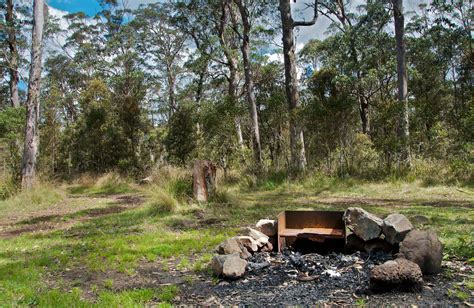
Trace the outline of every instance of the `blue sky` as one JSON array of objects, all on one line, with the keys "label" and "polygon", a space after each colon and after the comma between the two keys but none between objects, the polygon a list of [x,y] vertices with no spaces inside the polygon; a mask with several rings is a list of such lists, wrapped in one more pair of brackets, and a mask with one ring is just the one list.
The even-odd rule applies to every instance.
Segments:
[{"label": "blue sky", "polygon": [[[76,12],[85,12],[89,16],[93,16],[101,10],[101,8],[99,4],[99,0],[47,0],[48,4],[56,9],[73,13]],[[163,1],[164,0],[123,0],[123,2],[127,8],[137,8],[140,4],[144,4]],[[123,3],[120,0],[119,3]]]},{"label": "blue sky", "polygon": [[49,0],[48,3],[51,6],[55,8],[63,11],[74,12],[85,12],[87,15],[92,16],[99,12],[101,8],[97,0]]}]

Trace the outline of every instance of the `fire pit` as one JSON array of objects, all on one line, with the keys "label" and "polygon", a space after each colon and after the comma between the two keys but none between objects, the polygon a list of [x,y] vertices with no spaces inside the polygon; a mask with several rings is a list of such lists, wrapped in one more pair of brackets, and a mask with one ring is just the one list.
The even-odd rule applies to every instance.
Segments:
[{"label": "fire pit", "polygon": [[297,239],[305,239],[315,243],[315,247],[319,243],[323,245],[329,240],[332,246],[336,243],[334,250],[343,250],[345,245],[346,227],[343,218],[344,212],[328,211],[284,211],[278,215],[278,236],[277,240],[278,248],[278,252],[281,252],[284,247],[291,246]]}]

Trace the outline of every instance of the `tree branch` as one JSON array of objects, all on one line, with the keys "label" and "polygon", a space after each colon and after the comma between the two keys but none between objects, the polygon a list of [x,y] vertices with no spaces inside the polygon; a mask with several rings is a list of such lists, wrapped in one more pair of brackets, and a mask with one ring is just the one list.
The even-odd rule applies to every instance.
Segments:
[{"label": "tree branch", "polygon": [[[293,27],[304,26],[311,26],[315,24],[318,17],[318,0],[315,0],[314,7],[313,16],[312,20],[308,21],[294,21],[293,23]],[[296,0],[293,1],[296,2]]]}]

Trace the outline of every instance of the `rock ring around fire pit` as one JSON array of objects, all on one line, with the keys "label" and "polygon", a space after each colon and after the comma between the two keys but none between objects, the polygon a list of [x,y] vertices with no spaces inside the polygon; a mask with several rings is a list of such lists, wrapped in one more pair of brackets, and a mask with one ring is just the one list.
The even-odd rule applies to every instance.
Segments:
[{"label": "rock ring around fire pit", "polygon": [[[441,265],[442,247],[435,232],[417,231],[406,217],[400,214],[392,214],[383,219],[360,208],[349,208],[344,212],[314,211],[287,211],[278,215],[278,220],[265,219],[258,222],[255,228],[245,228],[242,235],[230,238],[221,243],[216,250],[218,254],[212,260],[211,267],[215,275],[222,278],[234,280],[262,270],[272,271],[284,263],[291,263],[295,268],[286,274],[300,282],[317,281],[324,278],[341,278],[347,271],[364,272],[364,276],[350,277],[361,282],[356,289],[373,289],[379,291],[410,289],[419,291],[423,283],[422,274],[433,274],[439,272]],[[423,241],[424,245],[412,245],[413,238]],[[352,260],[351,266],[341,268],[341,263]],[[404,252],[398,255],[399,259],[393,261],[401,246]],[[413,288],[403,288],[399,287],[410,282]],[[386,261],[391,261],[387,264],[382,264]],[[308,258],[313,261],[307,263]],[[408,273],[414,274],[412,278]],[[369,285],[369,280],[374,281]],[[273,277],[278,281],[278,277]]]}]

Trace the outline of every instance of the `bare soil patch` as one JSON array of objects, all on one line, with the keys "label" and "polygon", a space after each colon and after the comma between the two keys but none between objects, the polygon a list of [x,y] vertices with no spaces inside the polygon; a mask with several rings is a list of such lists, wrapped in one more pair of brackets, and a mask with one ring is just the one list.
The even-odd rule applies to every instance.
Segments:
[{"label": "bare soil patch", "polygon": [[93,218],[114,214],[135,208],[144,202],[144,196],[124,195],[115,195],[117,196],[99,197],[88,197],[68,198],[56,205],[44,210],[33,211],[19,215],[4,217],[0,222],[0,239],[4,238],[6,239],[18,236],[27,233],[39,233],[54,230],[63,230],[68,228],[78,222],[83,222]]}]

